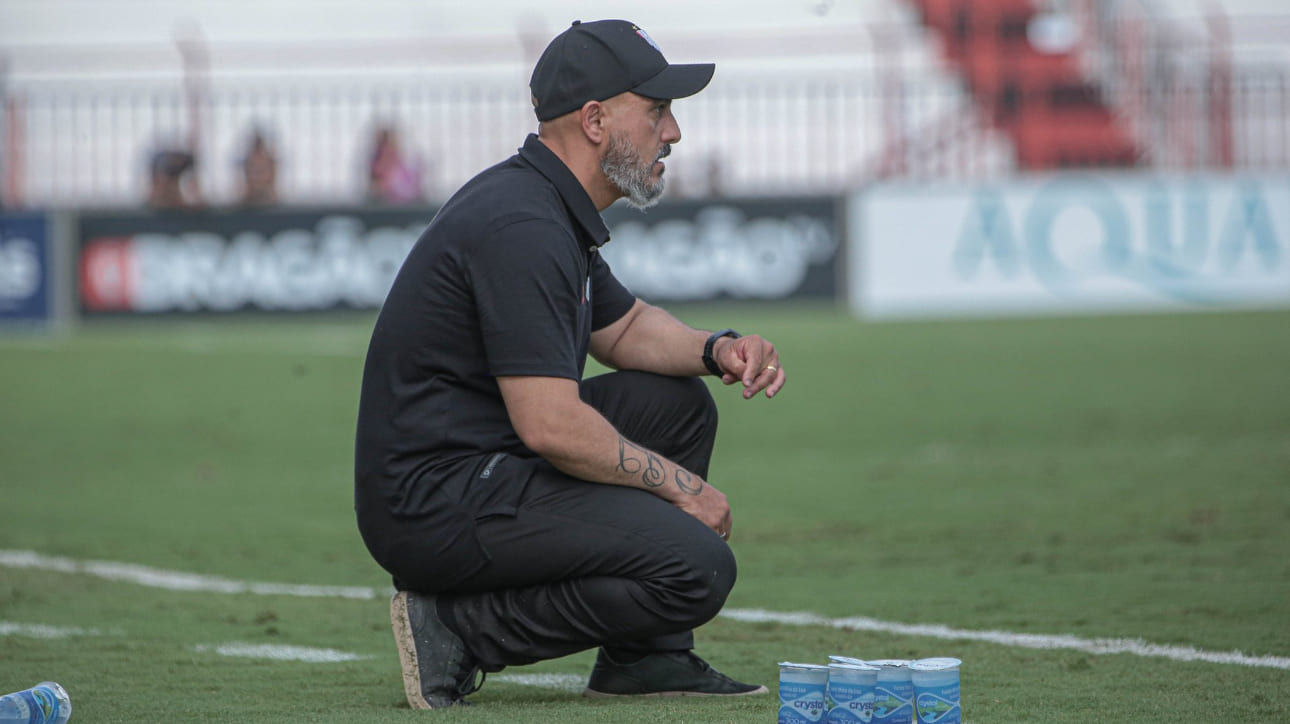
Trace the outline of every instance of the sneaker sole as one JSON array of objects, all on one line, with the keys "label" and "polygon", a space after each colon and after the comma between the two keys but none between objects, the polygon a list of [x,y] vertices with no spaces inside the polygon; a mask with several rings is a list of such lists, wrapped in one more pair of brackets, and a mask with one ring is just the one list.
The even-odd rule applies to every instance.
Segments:
[{"label": "sneaker sole", "polygon": [[769,689],[763,685],[755,689],[745,692],[723,694],[719,693],[680,691],[655,692],[639,694],[615,694],[602,692],[587,688],[583,690],[582,696],[589,698],[674,697],[728,697],[757,695],[769,693]]},{"label": "sneaker sole", "polygon": [[432,708],[421,692],[420,672],[414,636],[407,608],[407,593],[401,591],[391,598],[391,624],[401,666],[403,683],[408,703],[412,709],[428,710]]}]

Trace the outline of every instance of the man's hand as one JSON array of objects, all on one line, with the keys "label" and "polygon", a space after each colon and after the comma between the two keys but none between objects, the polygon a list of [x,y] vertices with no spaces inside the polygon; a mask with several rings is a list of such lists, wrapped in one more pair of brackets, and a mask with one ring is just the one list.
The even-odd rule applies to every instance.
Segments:
[{"label": "man's hand", "polygon": [[703,484],[700,494],[693,495],[687,495],[673,502],[677,507],[693,516],[705,525],[715,531],[724,539],[729,540],[732,526],[731,510],[726,497],[722,492],[710,484]]},{"label": "man's hand", "polygon": [[741,381],[744,387],[743,398],[750,399],[764,389],[768,398],[774,397],[785,384],[786,377],[773,344],[758,335],[750,335],[734,339],[725,337],[718,340],[714,348],[714,357],[723,372],[722,381],[727,386]]}]

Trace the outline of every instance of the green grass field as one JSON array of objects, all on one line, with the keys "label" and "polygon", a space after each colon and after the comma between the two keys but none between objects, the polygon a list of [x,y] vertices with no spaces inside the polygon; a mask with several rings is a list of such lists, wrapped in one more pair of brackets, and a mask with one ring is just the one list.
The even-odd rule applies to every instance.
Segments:
[{"label": "green grass field", "polygon": [[[723,421],[711,480],[732,499],[740,580],[727,607],[1034,635],[1140,639],[1151,644],[1290,658],[1290,312],[874,325],[859,323],[828,307],[708,307],[674,310],[694,325],[759,331],[777,343],[791,380],[779,399],[747,401],[713,382]],[[388,579],[368,557],[353,525],[350,472],[356,397],[370,316],[323,319],[92,324],[63,337],[0,336],[0,550],[121,563],[244,581],[370,587],[382,594],[370,599],[176,591],[80,573],[0,564],[0,690],[13,691],[52,678],[70,690],[77,722],[403,722],[430,716],[470,722],[775,722],[777,698],[595,702],[565,690],[491,678],[468,709],[413,713],[404,703],[387,614]],[[718,617],[698,633],[699,653],[733,676],[775,685],[778,660],[822,661],[832,653],[868,658],[961,657],[964,719],[977,724],[1040,722],[1290,721],[1290,669],[1022,646],[978,640]],[[333,649],[357,655],[352,661],[316,663],[221,655],[211,648],[233,642]],[[585,676],[593,656],[588,652],[503,673]],[[66,635],[41,637],[36,626],[58,627]]]}]

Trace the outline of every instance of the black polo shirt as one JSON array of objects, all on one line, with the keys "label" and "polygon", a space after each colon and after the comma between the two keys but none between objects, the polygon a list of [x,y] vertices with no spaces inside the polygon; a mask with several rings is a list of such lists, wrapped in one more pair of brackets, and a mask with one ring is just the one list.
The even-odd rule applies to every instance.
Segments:
[{"label": "black polo shirt", "polygon": [[477,514],[512,511],[522,490],[523,460],[537,457],[521,443],[508,417],[496,376],[531,375],[582,379],[590,333],[621,318],[636,300],[615,277],[596,249],[609,240],[609,232],[592,201],[568,167],[532,134],[517,155],[477,175],[447,201],[409,253],[378,316],[368,351],[361,388],[356,441],[356,504],[362,517],[364,506],[383,506],[391,516],[416,516],[443,504],[460,504]]}]

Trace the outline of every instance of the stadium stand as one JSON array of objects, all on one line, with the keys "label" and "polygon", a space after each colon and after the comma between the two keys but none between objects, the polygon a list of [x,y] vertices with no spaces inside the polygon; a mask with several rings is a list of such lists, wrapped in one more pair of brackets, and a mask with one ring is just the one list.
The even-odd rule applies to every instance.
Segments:
[{"label": "stadium stand", "polygon": [[[1285,120],[1290,62],[1281,43],[1290,14],[1275,3],[1231,0],[1214,5],[1180,0],[1098,3],[1091,0],[881,0],[847,4],[826,1],[807,3],[749,3],[748,22],[715,13],[649,26],[674,60],[718,60],[721,70],[709,90],[677,107],[686,136],[670,163],[677,194],[827,194],[881,179],[981,179],[1029,170],[1076,166],[1282,168],[1290,159]],[[381,123],[397,127],[407,147],[424,158],[430,195],[449,191],[475,171],[511,153],[534,124],[525,88],[527,69],[554,27],[516,12],[505,33],[419,27],[398,36],[393,18],[344,38],[318,30],[309,38],[285,27],[275,39],[269,17],[250,39],[187,26],[177,38],[109,37],[92,41],[17,41],[0,31],[0,143],[0,201],[6,206],[132,206],[143,201],[147,160],[158,146],[190,145],[204,198],[217,205],[234,202],[240,177],[237,155],[249,128],[263,127],[276,142],[280,196],[289,204],[356,202],[362,200],[367,139]]]}]

